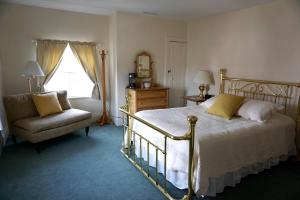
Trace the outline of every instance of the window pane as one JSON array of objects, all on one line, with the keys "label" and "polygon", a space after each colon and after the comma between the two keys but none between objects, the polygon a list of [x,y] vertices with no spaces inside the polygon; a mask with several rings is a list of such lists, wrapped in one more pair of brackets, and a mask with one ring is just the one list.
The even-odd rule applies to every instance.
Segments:
[{"label": "window pane", "polygon": [[68,44],[63,55],[62,60],[57,70],[51,79],[45,87],[46,91],[68,90],[68,96],[71,97],[91,97],[94,84],[85,72],[83,68],[74,55],[71,49]]}]

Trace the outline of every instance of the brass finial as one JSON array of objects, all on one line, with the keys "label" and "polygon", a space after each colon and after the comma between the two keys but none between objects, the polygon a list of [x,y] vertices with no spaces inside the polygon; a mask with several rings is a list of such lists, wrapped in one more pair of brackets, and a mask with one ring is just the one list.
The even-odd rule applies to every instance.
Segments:
[{"label": "brass finial", "polygon": [[191,115],[187,117],[187,119],[191,125],[195,125],[198,120],[199,119],[195,116]]},{"label": "brass finial", "polygon": [[220,75],[223,76],[225,75],[227,70],[225,68],[221,68],[220,71]]}]

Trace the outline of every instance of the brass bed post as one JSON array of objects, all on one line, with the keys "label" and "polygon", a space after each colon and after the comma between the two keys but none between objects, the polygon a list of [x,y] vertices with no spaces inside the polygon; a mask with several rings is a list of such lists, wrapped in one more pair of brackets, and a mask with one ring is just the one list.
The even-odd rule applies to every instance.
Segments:
[{"label": "brass bed post", "polygon": [[[123,151],[128,155],[130,154],[131,142],[131,138],[132,132],[131,134],[130,120],[130,116],[123,113],[123,116],[125,116],[126,116],[126,125],[127,127],[125,132],[124,119],[124,117],[123,117],[123,121],[124,135],[124,137],[127,130],[127,138],[123,137],[124,145]],[[129,112],[129,98],[130,98],[127,94],[125,97],[125,102],[126,102],[124,106],[122,108],[128,112]],[[127,143],[125,143],[125,140],[127,140]],[[126,144],[128,145],[125,145]]]},{"label": "brass bed post", "polygon": [[196,116],[192,116],[192,114],[190,117],[189,115],[187,119],[189,123],[189,130],[188,134],[189,138],[189,155],[188,172],[188,189],[187,196],[186,194],[183,198],[183,200],[188,200],[192,199],[193,193],[193,185],[192,185],[194,170],[193,172],[194,165],[193,161],[194,149],[194,145],[195,127],[198,119]]},{"label": "brass bed post", "polygon": [[226,75],[226,69],[222,69],[224,68],[220,69],[219,74],[220,72],[220,83],[219,94],[220,94],[224,93],[225,85],[225,79],[224,79]]}]

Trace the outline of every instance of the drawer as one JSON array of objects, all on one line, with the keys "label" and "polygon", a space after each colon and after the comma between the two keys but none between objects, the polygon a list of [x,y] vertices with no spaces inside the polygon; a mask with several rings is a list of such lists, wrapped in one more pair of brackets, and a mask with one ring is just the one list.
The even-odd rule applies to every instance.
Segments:
[{"label": "drawer", "polygon": [[141,101],[138,101],[137,104],[137,108],[147,108],[158,107],[167,106],[167,99],[165,98],[154,98],[152,99],[145,99]]},{"label": "drawer", "polygon": [[167,91],[165,90],[160,90],[156,91],[151,90],[147,91],[141,91],[137,92],[136,97],[138,98],[136,99],[141,99],[156,98],[165,98],[167,95]]},{"label": "drawer", "polygon": [[157,109],[161,109],[168,108],[166,104],[165,106],[158,106],[152,107],[142,108],[138,108],[136,112],[144,110]]}]

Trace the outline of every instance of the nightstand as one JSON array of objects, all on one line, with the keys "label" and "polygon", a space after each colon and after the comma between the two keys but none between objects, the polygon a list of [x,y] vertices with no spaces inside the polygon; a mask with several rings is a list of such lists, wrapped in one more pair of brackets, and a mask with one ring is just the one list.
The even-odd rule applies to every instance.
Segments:
[{"label": "nightstand", "polygon": [[211,95],[207,95],[204,99],[200,99],[199,96],[200,95],[194,95],[190,96],[184,96],[183,98],[185,101],[187,105],[187,101],[191,101],[196,103],[197,106],[198,104],[203,102],[212,97]]}]

